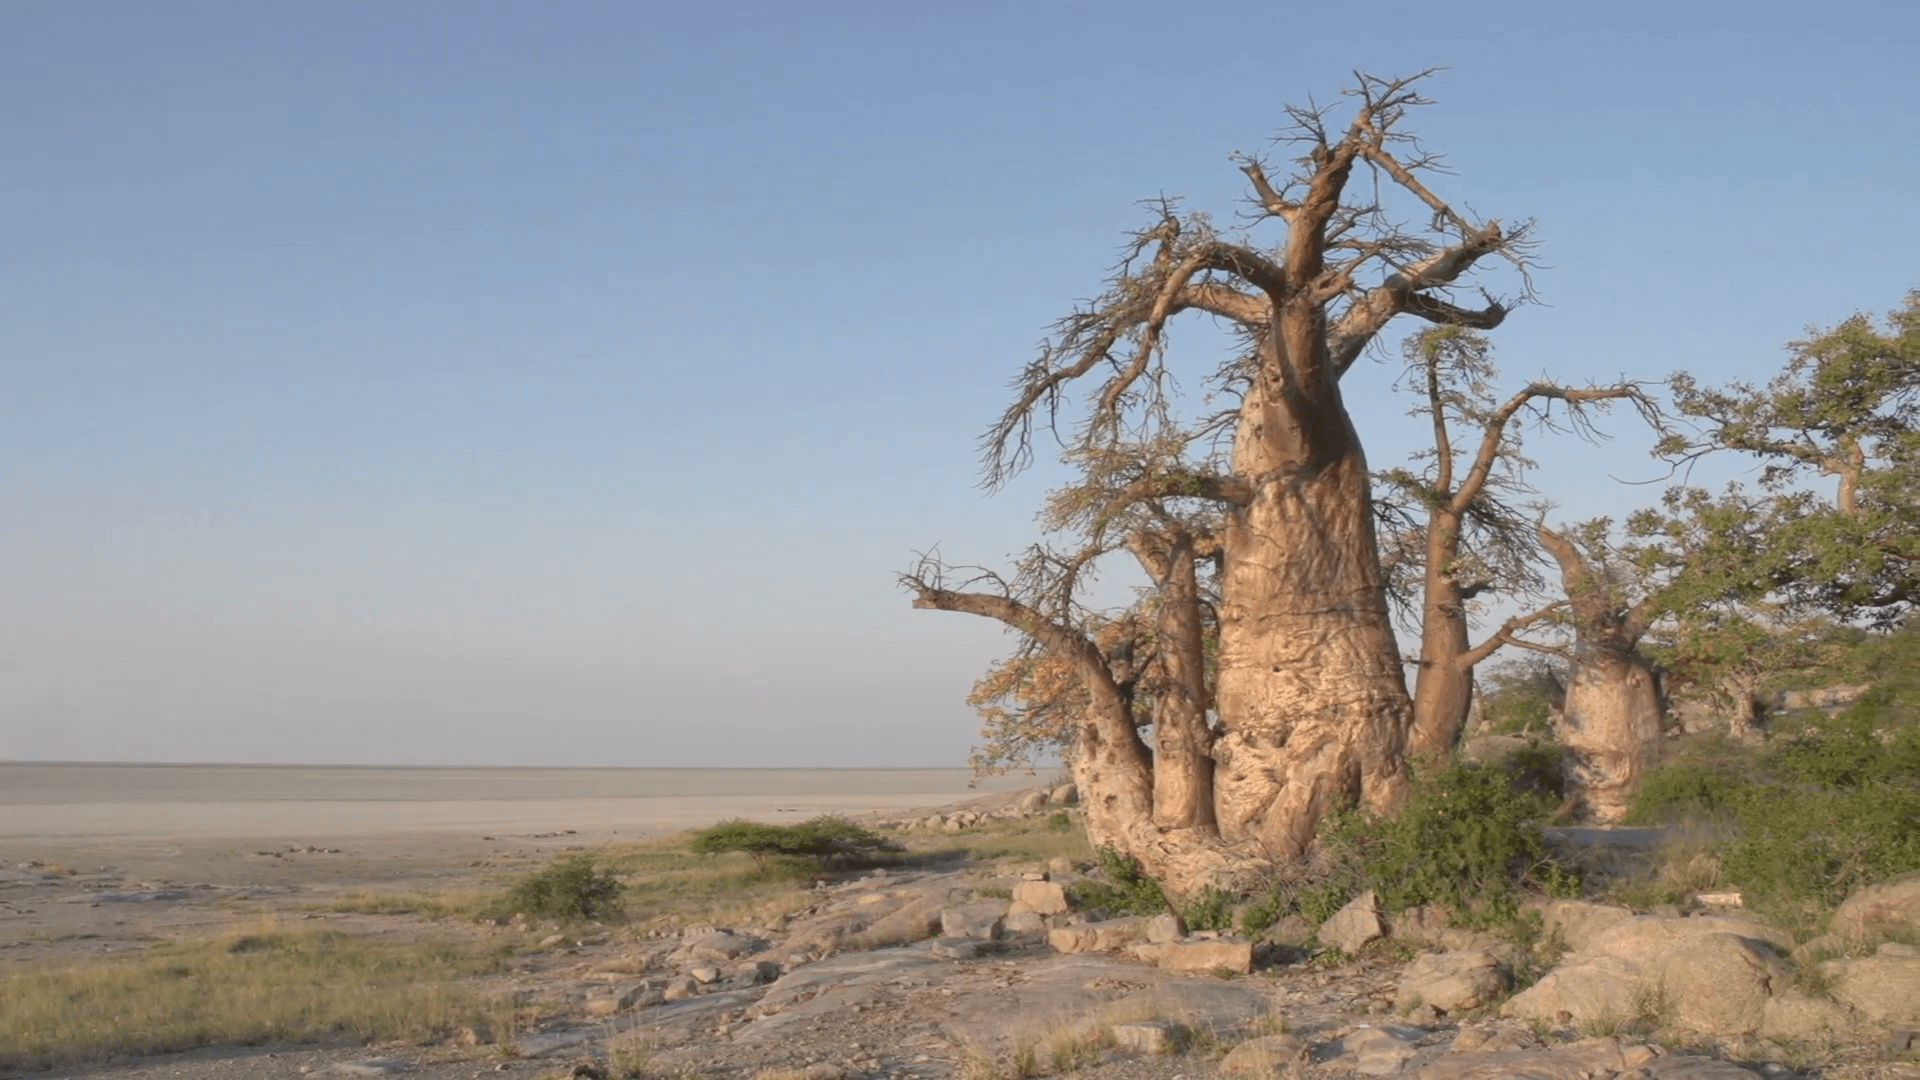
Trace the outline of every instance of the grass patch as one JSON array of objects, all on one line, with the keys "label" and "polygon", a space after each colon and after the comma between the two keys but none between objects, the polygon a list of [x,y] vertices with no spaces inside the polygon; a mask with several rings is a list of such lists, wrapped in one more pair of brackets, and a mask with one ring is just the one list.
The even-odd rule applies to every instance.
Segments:
[{"label": "grass patch", "polygon": [[83,967],[20,972],[0,980],[0,1068],[34,1069],[66,1067],[128,1054],[153,1054],[216,1044],[257,1044],[272,1041],[305,1042],[344,1038],[428,1041],[443,1038],[461,1026],[486,1022],[489,1005],[462,980],[503,970],[502,955],[451,944],[369,945],[330,931],[287,933],[270,924],[209,942],[157,946],[138,957],[92,961]]},{"label": "grass patch", "polygon": [[387,915],[414,915],[429,919],[448,918],[473,919],[493,913],[499,906],[499,896],[495,892],[480,890],[463,890],[432,894],[412,892],[381,892],[368,890],[344,894],[314,906],[310,909],[330,912]]}]

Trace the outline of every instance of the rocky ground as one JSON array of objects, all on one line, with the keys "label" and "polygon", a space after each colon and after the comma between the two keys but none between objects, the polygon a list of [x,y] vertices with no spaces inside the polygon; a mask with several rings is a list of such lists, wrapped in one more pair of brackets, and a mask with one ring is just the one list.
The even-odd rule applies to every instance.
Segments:
[{"label": "rocky ground", "polygon": [[[1527,945],[1450,925],[1442,911],[1415,911],[1387,921],[1365,896],[1321,926],[1283,926],[1260,943],[1217,934],[1184,935],[1172,917],[1114,919],[1073,908],[1065,888],[1088,871],[1086,864],[1000,861],[873,871],[817,884],[805,906],[758,925],[694,927],[646,934],[567,930],[526,921],[456,928],[462,934],[525,939],[537,945],[499,985],[543,1019],[526,1030],[469,1028],[441,1046],[220,1048],[44,1075],[124,1079],[406,1075],[432,1080],[488,1075],[734,1077],[768,1080],[982,1080],[1060,1074],[1120,1080],[1401,1075],[1426,1080],[1498,1078],[1729,1080],[1794,1076],[1920,1078],[1920,958],[1906,941],[1920,934],[1920,881],[1891,885],[1848,903],[1824,936],[1801,943],[1732,909],[1701,906],[1651,915],[1584,901],[1541,901],[1541,940]],[[136,911],[148,935],[215,921],[223,900],[252,887],[255,904],[285,901],[300,889],[267,873],[251,884],[144,885],[93,871],[51,876],[17,863],[0,887],[0,913]],[[894,823],[923,831],[964,830],[999,818],[1053,812],[1053,798],[1040,793]],[[425,924],[399,916],[323,916],[361,932],[399,933]],[[53,940],[45,933],[9,951],[47,955],[116,939]],[[352,857],[320,850],[249,856],[262,861]]]}]

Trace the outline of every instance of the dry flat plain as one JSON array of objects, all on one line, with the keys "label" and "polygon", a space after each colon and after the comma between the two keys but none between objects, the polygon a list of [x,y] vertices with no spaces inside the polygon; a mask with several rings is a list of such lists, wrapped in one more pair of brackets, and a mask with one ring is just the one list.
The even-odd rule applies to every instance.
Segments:
[{"label": "dry flat plain", "polygon": [[[216,938],[264,921],[303,922],[343,897],[374,893],[429,894],[493,885],[507,872],[543,865],[563,852],[642,840],[739,816],[780,823],[819,816],[942,806],[1035,783],[1031,777],[1002,778],[971,789],[967,770],[496,768],[414,768],[48,763],[0,763],[0,976],[143,950],[154,943]],[[357,935],[408,936],[417,919],[331,911],[325,924]],[[175,1075],[218,1075],[214,1064],[203,1062]],[[245,1075],[261,1076],[258,1060]]]}]

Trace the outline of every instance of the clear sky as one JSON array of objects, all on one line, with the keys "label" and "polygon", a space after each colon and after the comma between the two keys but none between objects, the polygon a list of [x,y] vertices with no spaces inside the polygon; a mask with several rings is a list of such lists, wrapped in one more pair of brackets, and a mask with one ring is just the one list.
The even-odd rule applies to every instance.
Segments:
[{"label": "clear sky", "polygon": [[[1355,68],[1391,75],[1440,66],[1416,128],[1452,161],[1445,192],[1490,217],[1539,220],[1542,305],[1521,309],[1495,339],[1514,376],[1765,378],[1806,326],[1893,308],[1920,280],[1920,123],[1913,78],[1920,3],[1456,3],[834,2],[121,2],[14,0],[0,4],[0,567],[0,758],[577,765],[962,765],[978,724],[961,699],[980,667],[1010,643],[985,620],[912,610],[892,575],[929,545],[960,561],[997,562],[1027,542],[1044,472],[989,500],[977,488],[975,444],[1048,323],[1094,292],[1145,196],[1180,193],[1226,217],[1243,186],[1229,154],[1264,147],[1290,102],[1335,100]],[[1653,495],[1609,480],[1657,475],[1624,416],[1606,450],[1539,448],[1542,487],[1573,517],[1622,510]],[[1386,363],[1355,369],[1349,395],[1377,466],[1411,445]]]}]

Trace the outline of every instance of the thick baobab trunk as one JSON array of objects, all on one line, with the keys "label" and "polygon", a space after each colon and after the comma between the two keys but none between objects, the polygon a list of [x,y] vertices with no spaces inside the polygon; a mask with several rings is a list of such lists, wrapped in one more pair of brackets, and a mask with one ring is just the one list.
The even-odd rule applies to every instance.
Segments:
[{"label": "thick baobab trunk", "polygon": [[1650,763],[1661,732],[1662,709],[1655,674],[1649,662],[1630,646],[1624,649],[1603,645],[1577,649],[1560,724],[1560,737],[1567,754],[1566,767],[1572,795],[1583,817],[1599,823],[1616,823],[1627,817],[1632,793]]},{"label": "thick baobab trunk", "polygon": [[1600,823],[1615,823],[1626,817],[1632,792],[1649,764],[1660,734],[1663,706],[1655,671],[1637,648],[1648,627],[1646,605],[1627,605],[1590,566],[1585,555],[1570,540],[1542,526],[1537,531],[1543,545],[1559,564],[1573,619],[1575,635],[1571,669],[1559,729],[1565,752],[1569,794],[1585,818]]},{"label": "thick baobab trunk", "polygon": [[1236,451],[1236,472],[1262,478],[1249,504],[1228,515],[1217,698],[1223,731],[1215,746],[1216,812],[1224,839],[1257,841],[1275,858],[1295,858],[1309,846],[1322,816],[1355,797],[1381,811],[1394,809],[1406,791],[1404,749],[1411,708],[1390,621],[1374,535],[1368,469],[1336,388],[1329,386],[1318,402],[1268,387],[1265,393],[1291,407],[1262,409],[1259,392],[1250,393]]}]

